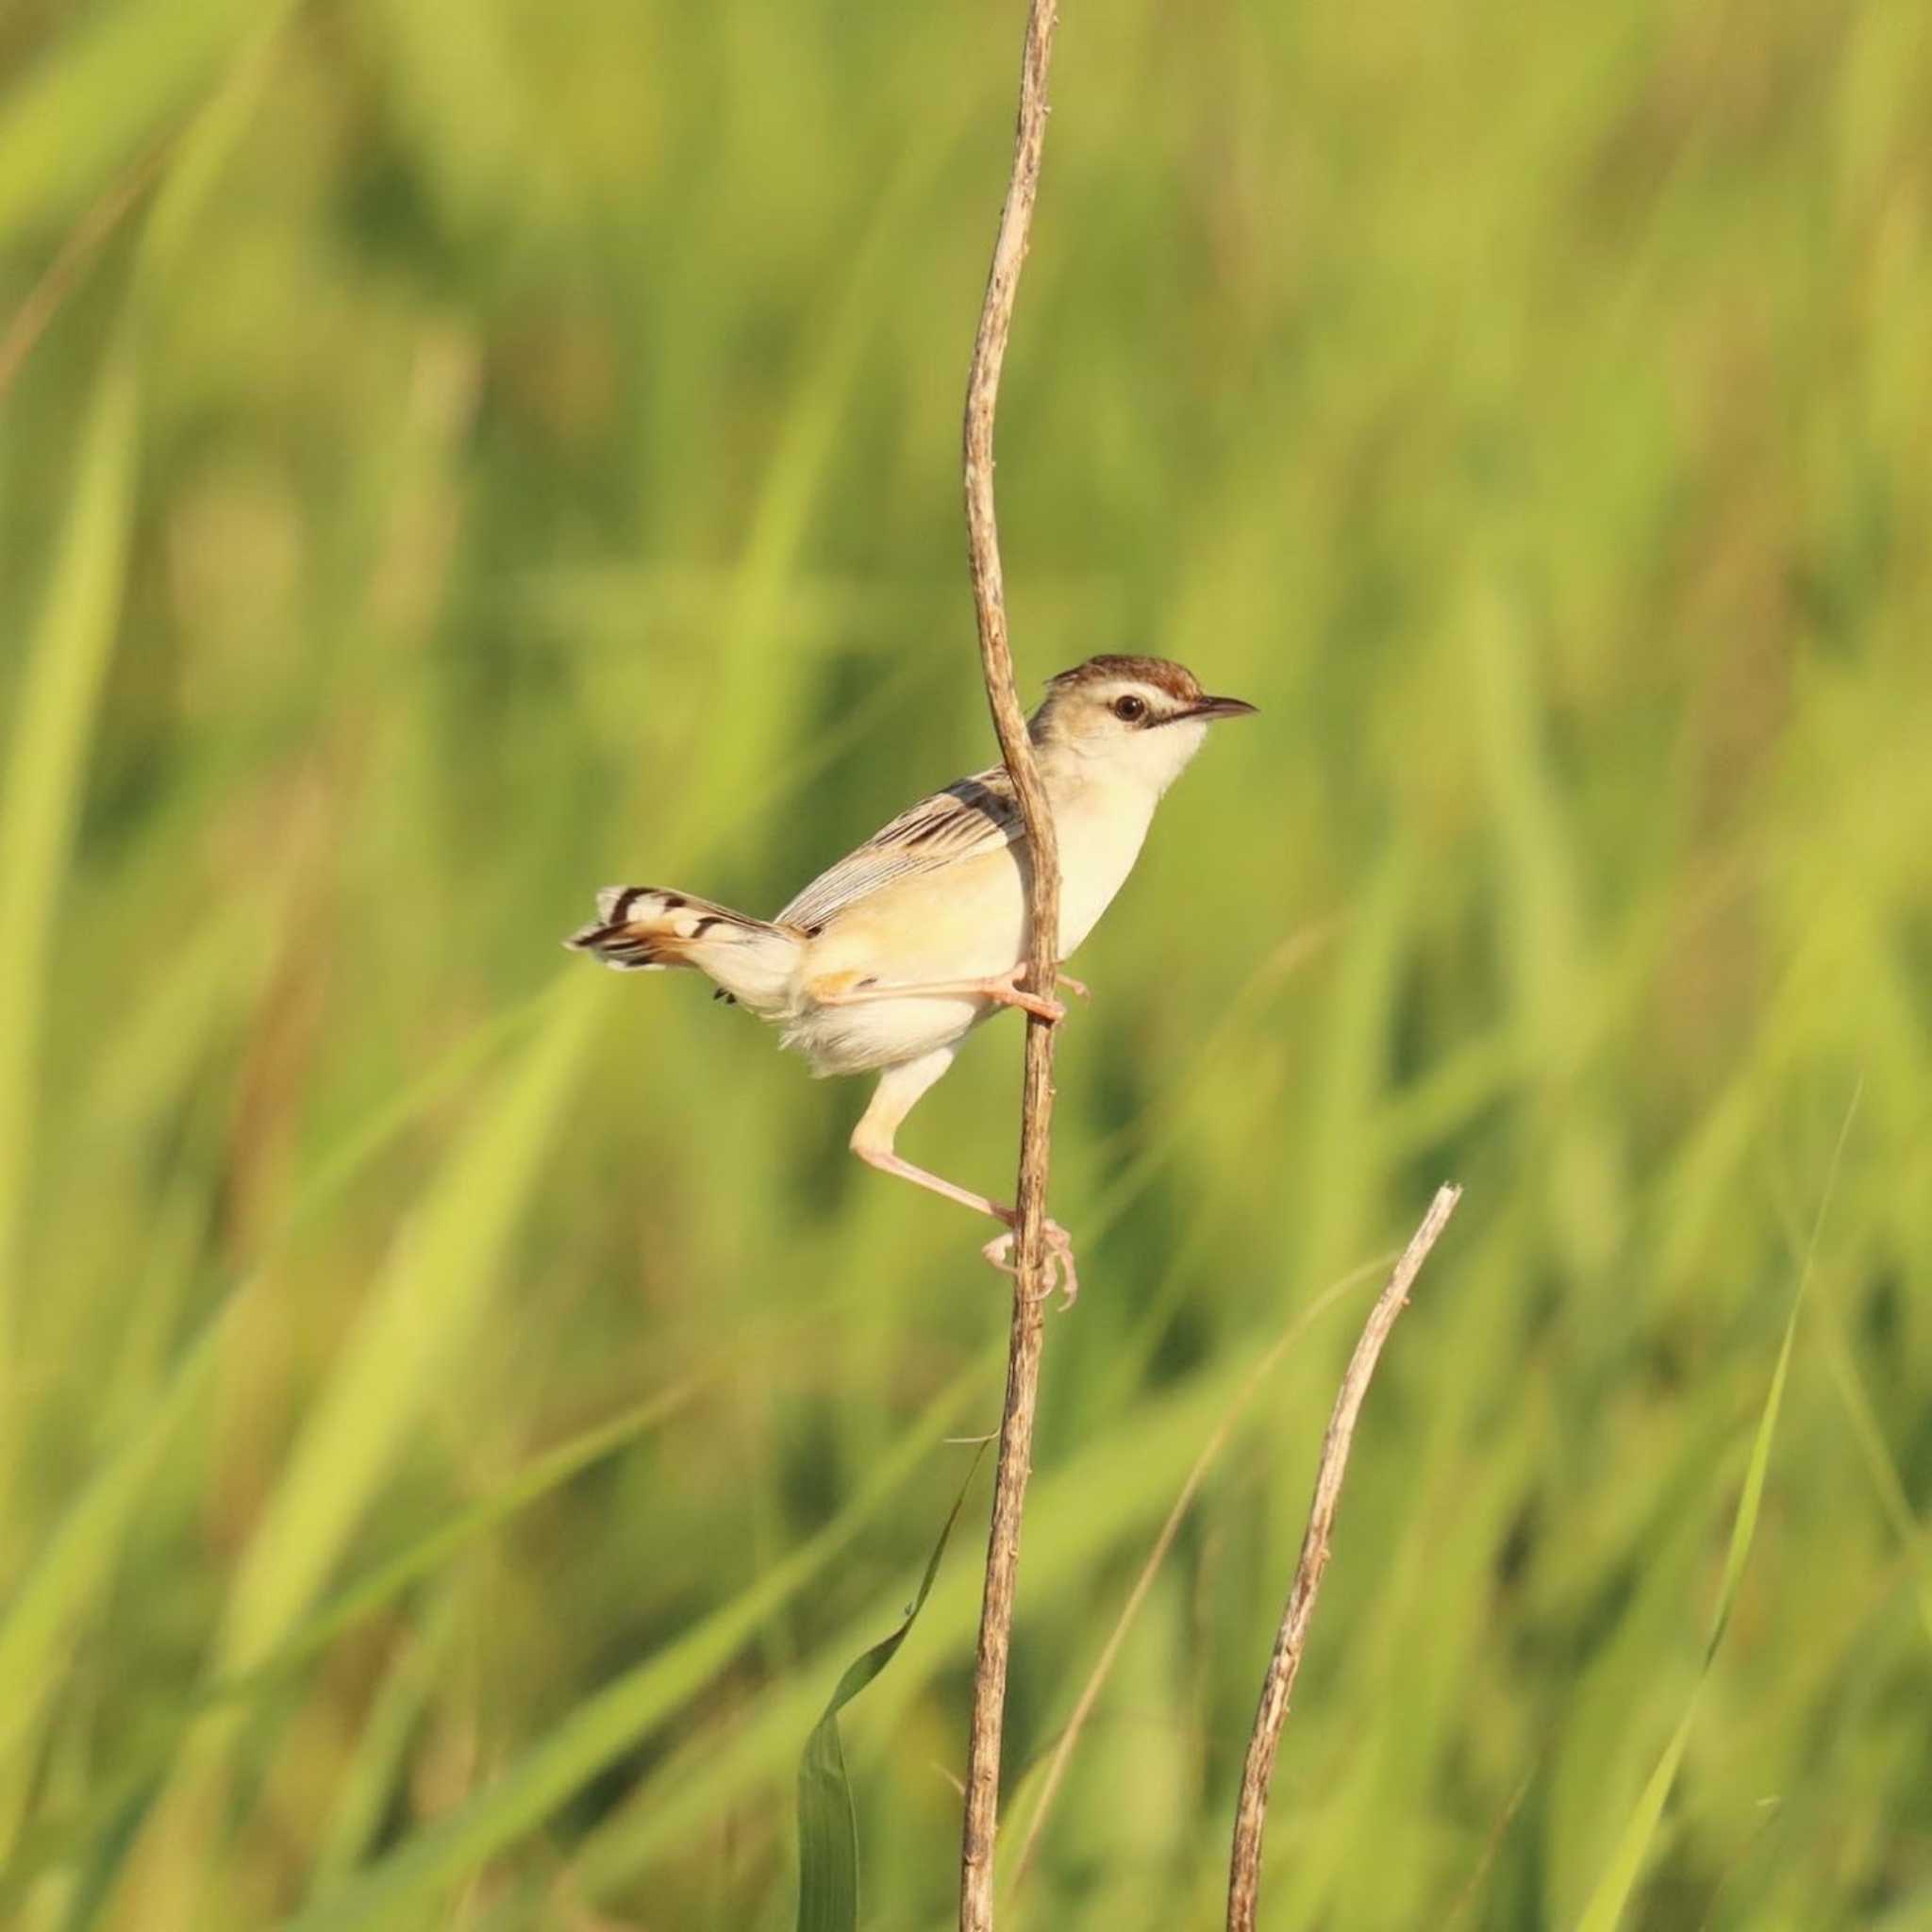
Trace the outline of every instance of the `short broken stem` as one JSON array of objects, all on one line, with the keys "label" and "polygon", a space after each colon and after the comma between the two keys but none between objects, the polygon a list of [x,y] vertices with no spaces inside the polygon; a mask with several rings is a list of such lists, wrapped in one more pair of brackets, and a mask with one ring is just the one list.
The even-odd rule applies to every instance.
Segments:
[{"label": "short broken stem", "polygon": [[1262,1842],[1270,1789],[1279,1742],[1312,1619],[1317,1593],[1330,1554],[1329,1541],[1356,1425],[1383,1346],[1423,1265],[1461,1197],[1459,1186],[1441,1186],[1370,1314],[1343,1378],[1326,1431],[1299,1560],[1264,1682],[1244,1766],[1233,1836],[1226,1924],[1229,1932],[1252,1932],[1256,1919]]}]

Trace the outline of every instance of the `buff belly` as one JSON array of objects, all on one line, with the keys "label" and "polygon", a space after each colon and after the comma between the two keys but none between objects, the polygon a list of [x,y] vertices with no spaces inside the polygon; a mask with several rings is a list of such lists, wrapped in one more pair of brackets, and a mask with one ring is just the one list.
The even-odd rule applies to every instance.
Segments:
[{"label": "buff belly", "polygon": [[[1003,848],[887,886],[846,910],[804,946],[797,962],[782,1043],[805,1055],[818,1074],[858,1073],[891,1066],[954,1044],[1000,1008],[992,1001],[974,996],[904,997],[829,1005],[819,992],[994,978],[1024,959],[1026,947],[1025,876],[1011,848]],[[1063,858],[1060,951],[1068,955],[1085,939],[1132,868],[1147,822],[1109,818],[1100,838],[1077,810],[1060,818]]]}]

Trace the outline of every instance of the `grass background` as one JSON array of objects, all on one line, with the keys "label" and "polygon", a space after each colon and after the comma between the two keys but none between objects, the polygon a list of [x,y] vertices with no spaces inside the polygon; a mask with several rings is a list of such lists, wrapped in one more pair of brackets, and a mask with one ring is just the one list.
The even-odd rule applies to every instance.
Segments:
[{"label": "grass background", "polygon": [[[848,1159],[858,1087],[817,1085],[693,981],[618,981],[555,950],[607,879],[663,881],[763,910],[918,792],[986,760],[956,476],[957,410],[1010,131],[1019,8],[504,0],[12,0],[0,26],[0,579],[7,730],[0,875],[0,1920],[25,1927],[778,1928],[791,1923],[796,1754],[842,1665],[894,1624],[996,1401],[1004,1303],[965,1219]],[[1374,1390],[1275,1794],[1263,1911],[1271,1927],[1574,1925],[1681,1720],[1695,1719],[1626,1924],[1660,1928],[1932,1926],[1932,42],[1921,0],[1646,0],[1603,8],[1121,2],[1068,10],[1042,203],[1001,415],[1001,504],[1016,635],[1028,684],[1096,649],[1160,651],[1262,705],[1172,795],[1134,882],[1075,964],[1098,994],[1064,1032],[1053,1206],[1082,1241],[1084,1299],[1052,1325],[1008,1736],[1017,1817],[1193,1459],[1258,1358],[1328,1285],[1391,1248],[1447,1175],[1470,1191]],[[1005,1924],[1129,1931],[1216,1924],[1238,1762],[1364,1279],[1308,1324],[1216,1466],[1129,1637]],[[847,1718],[873,1927],[949,1924],[982,1490],[905,1650]],[[906,1150],[979,1186],[1004,1187],[1013,1151],[1019,1027],[1002,1021],[918,1112]],[[1751,1559],[1709,1674],[1702,1661],[1747,1458],[1816,1230]]]}]

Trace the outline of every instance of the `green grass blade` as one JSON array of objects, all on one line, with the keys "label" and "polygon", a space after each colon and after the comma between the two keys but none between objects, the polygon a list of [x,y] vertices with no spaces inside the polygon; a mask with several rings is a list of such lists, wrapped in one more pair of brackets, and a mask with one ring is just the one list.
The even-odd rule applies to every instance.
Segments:
[{"label": "green grass blade", "polygon": [[142,0],[99,15],[28,76],[0,110],[0,234],[19,225],[60,219],[85,205],[110,176],[192,99],[254,11],[243,0]]},{"label": "green grass blade", "polygon": [[1831,1162],[1810,1243],[1793,1296],[1770,1387],[1760,1414],[1729,1541],[1720,1591],[1698,1677],[1683,1716],[1631,1815],[1578,1923],[1577,1932],[1613,1932],[1648,1862],[1657,1832],[1694,1724],[1698,1706],[1733,1610],[1756,1531],[1799,1321],[1815,1259],[1817,1245],[1858,1100],[1855,1093]]},{"label": "green grass blade", "polygon": [[798,1932],[857,1932],[858,1904],[858,1852],[856,1812],[838,1721],[839,1713],[891,1662],[924,1607],[984,1452],[983,1444],[931,1551],[915,1596],[900,1624],[886,1638],[860,1655],[841,1677],[806,1746],[799,1766],[797,1801],[800,1861]]},{"label": "green grass blade", "polygon": [[1772,1381],[1757,1431],[1728,1548],[1719,1598],[1705,1653],[1705,1669],[1708,1668],[1720,1645],[1734,1607],[1759,1515],[1773,1441],[1783,1399],[1803,1298],[1802,1285],[1789,1315]]},{"label": "green grass blade", "polygon": [[[123,345],[114,349],[99,378],[83,437],[73,498],[21,689],[0,807],[0,1415],[17,1416],[10,1382],[20,1268],[44,1021],[43,1008],[60,891],[79,814],[88,754],[121,611],[138,434],[138,391],[132,354]],[[5,1517],[9,1423],[0,1440],[0,1523]]]},{"label": "green grass blade", "polygon": [[[27,1687],[0,1712],[0,1847],[13,1843],[31,1759],[28,1754],[59,1680],[59,1657],[111,1570],[124,1529],[182,1414],[205,1389],[228,1317],[260,1284],[252,1276],[222,1307],[161,1389],[144,1401],[125,1434],[125,1444],[70,1507],[42,1557],[0,1616],[0,1681]],[[691,1376],[543,1453],[495,1494],[485,1497],[353,1584],[293,1630],[274,1654],[251,1671],[216,1679],[179,1703],[110,1782],[107,1800],[87,1811],[95,1824],[120,1809],[158,1774],[182,1729],[208,1707],[252,1695],[263,1684],[281,1679],[507,1520],[675,1411],[703,1379]],[[324,1160],[302,1190],[279,1240],[285,1241],[429,1106],[535,1019],[542,1001],[513,1008],[475,1031]],[[8,1866],[9,1880],[58,1863],[91,1827],[62,1824],[35,1832],[35,1847]],[[0,1885],[0,1904],[12,1888]]]},{"label": "green grass blade", "polygon": [[109,1574],[145,1485],[182,1419],[205,1394],[217,1355],[218,1330],[211,1330],[177,1367],[170,1385],[125,1445],[105,1464],[62,1519],[52,1541],[0,1618],[0,1681],[10,1688],[0,1707],[0,1855],[11,1847],[46,1712],[59,1690],[83,1620]]},{"label": "green grass blade", "polygon": [[447,1591],[432,1607],[388,1672],[370,1709],[353,1759],[338,1790],[328,1822],[321,1833],[310,1876],[310,1893],[325,1891],[344,1879],[380,1830],[384,1810],[402,1774],[408,1743],[432,1695],[437,1662],[456,1624],[457,1596]]},{"label": "green grass blade", "polygon": [[502,1260],[591,1042],[602,988],[586,982],[571,988],[534,1041],[478,1107],[474,1124],[457,1149],[365,1307],[358,1326],[312,1412],[234,1588],[220,1655],[225,1671],[245,1671],[264,1660],[286,1639],[330,1573],[438,1382],[451,1374],[489,1301]]},{"label": "green grass blade", "polygon": [[541,1023],[550,996],[544,994],[506,1008],[470,1031],[430,1063],[426,1070],[328,1149],[303,1178],[278,1240],[287,1241],[336,1205],[339,1196],[366,1174],[378,1156],[432,1109],[515,1041]]},{"label": "green grass blade", "polygon": [[[461,1372],[467,1342],[487,1307],[509,1244],[593,1040],[601,988],[584,981],[567,991],[538,1035],[484,1095],[365,1304],[328,1379],[317,1394],[230,1591],[214,1657],[216,1676],[242,1675],[266,1662],[288,1638],[335,1569],[365,1511],[400,1458],[433,1390]],[[144,1820],[120,1882],[167,1898],[147,1919],[157,1926],[200,1923],[199,1873],[214,1834],[238,1727],[236,1707],[211,1711],[181,1744],[166,1788]]]},{"label": "green grass blade", "polygon": [[[1140,1533],[1171,1507],[1174,1486],[1192,1463],[1261,1357],[1258,1347],[1229,1364],[1195,1374],[1081,1445],[1077,1455],[1036,1476],[1028,1507],[1029,1589],[1040,1602],[1077,1591],[1086,1601],[1094,1585],[1095,1566],[1126,1536]],[[768,1691],[756,1712],[688,1775],[647,1788],[639,1806],[610,1820],[588,1840],[577,1865],[584,1895],[603,1902],[762,1776],[781,1775],[799,1728],[810,1721],[817,1700],[809,1680],[850,1653],[890,1610],[879,1603],[853,1620],[806,1667]],[[979,1611],[980,1578],[963,1566],[940,1579],[924,1614],[928,1655],[959,1655],[972,1643]],[[908,1659],[878,1694],[888,1702],[914,1696],[933,1673],[921,1659]]]},{"label": "green grass blade", "polygon": [[[0,1915],[11,1906],[21,1887],[70,1859],[161,1777],[185,1731],[204,1713],[220,1705],[241,1702],[287,1678],[348,1631],[439,1572],[494,1528],[675,1413],[709,1378],[700,1373],[542,1453],[504,1486],[342,1590],[292,1632],[275,1653],[249,1674],[213,1679],[154,1723],[138,1745],[124,1748],[94,1803],[66,1816],[39,1824],[0,1875]],[[203,1388],[202,1367],[213,1358],[224,1314],[182,1367],[162,1404],[155,1405],[139,1441],[101,1475],[76,1512],[99,1516],[108,1505],[99,1491],[111,1491],[114,1507],[136,1500],[139,1486],[122,1473],[151,1439],[165,1440],[166,1428]],[[57,1552],[50,1552],[39,1595],[31,1583],[0,1636],[0,1664],[10,1672],[27,1667],[33,1651],[11,1633],[16,1623],[42,1628],[68,1615],[85,1596],[71,1587],[55,1591]],[[142,1457],[140,1474],[152,1468],[152,1458]],[[741,1343],[728,1359],[742,1362]]]},{"label": "green grass blade", "polygon": [[691,1377],[634,1406],[544,1453],[497,1491],[464,1509],[369,1574],[354,1582],[294,1630],[258,1671],[242,1677],[222,1680],[208,1689],[210,1697],[242,1696],[258,1682],[280,1676],[316,1656],[347,1630],[401,1596],[410,1587],[433,1574],[493,1529],[600,1460],[630,1443],[674,1413],[703,1385],[700,1377]]},{"label": "green grass blade", "polygon": [[290,1932],[351,1932],[380,1917],[424,1902],[532,1826],[700,1690],[776,1609],[811,1581],[931,1453],[934,1441],[984,1383],[996,1359],[990,1351],[956,1378],[874,1466],[869,1484],[840,1515],[777,1566],[672,1645],[641,1662],[584,1703],[496,1781],[448,1818],[420,1833],[357,1880],[289,1921]]},{"label": "green grass blade", "polygon": [[258,0],[225,79],[184,131],[169,158],[168,171],[143,229],[141,245],[142,267],[149,275],[165,273],[180,256],[183,243],[211,196],[259,108],[294,0]]},{"label": "green grass blade", "polygon": [[1907,1489],[1881,1426],[1840,1315],[1826,1301],[1824,1329],[1827,1363],[1845,1407],[1854,1440],[1867,1467],[1874,1495],[1912,1569],[1915,1593],[1923,1631],[1932,1640],[1932,1539],[1915,1516]]}]

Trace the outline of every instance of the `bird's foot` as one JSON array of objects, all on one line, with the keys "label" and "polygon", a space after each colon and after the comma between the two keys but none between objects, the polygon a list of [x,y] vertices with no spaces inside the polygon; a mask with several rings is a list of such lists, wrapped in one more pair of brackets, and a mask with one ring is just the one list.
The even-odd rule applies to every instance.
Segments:
[{"label": "bird's foot", "polygon": [[1051,1024],[1058,1024],[1065,1019],[1067,1009],[1059,1000],[1021,990],[1020,982],[1026,976],[1027,966],[1023,962],[1005,974],[984,981],[979,990],[984,996],[1001,1005],[1016,1007]]},{"label": "bird's foot", "polygon": [[[1071,1307],[1078,1296],[1079,1287],[1071,1236],[1060,1224],[1049,1218],[1042,1224],[1048,1264],[1042,1296],[1052,1293],[1058,1286],[1063,1308]],[[981,1253],[991,1264],[1010,1275],[1018,1273],[1014,1256],[1017,1233],[1010,1227],[983,1245]]]},{"label": "bird's foot", "polygon": [[1062,971],[1058,975],[1058,984],[1065,988],[1082,1001],[1091,1001],[1091,995],[1090,989],[1084,982]]}]

